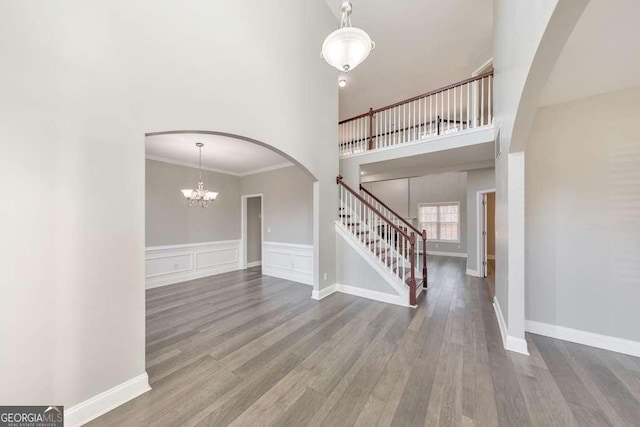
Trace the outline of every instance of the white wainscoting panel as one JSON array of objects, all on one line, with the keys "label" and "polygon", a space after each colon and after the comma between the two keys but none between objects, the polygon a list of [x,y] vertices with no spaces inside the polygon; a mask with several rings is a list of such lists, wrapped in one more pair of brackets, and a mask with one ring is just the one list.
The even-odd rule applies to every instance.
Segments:
[{"label": "white wainscoting panel", "polygon": [[265,275],[281,278],[309,285],[313,285],[313,273],[314,269],[313,260],[313,245],[294,244],[268,241],[263,241],[263,249],[262,272]]},{"label": "white wainscoting panel", "polygon": [[240,269],[240,240],[208,242],[202,243],[147,247],[145,251],[145,274],[146,288],[152,288],[181,282]]}]

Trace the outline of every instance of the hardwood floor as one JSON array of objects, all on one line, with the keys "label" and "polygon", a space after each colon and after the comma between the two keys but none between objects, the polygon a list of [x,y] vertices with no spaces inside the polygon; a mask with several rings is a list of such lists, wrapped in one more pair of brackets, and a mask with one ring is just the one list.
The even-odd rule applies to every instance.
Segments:
[{"label": "hardwood floor", "polygon": [[638,425],[640,421],[640,359],[534,335],[528,335],[530,357],[504,351],[485,281],[465,275],[464,259],[431,256],[428,291],[420,297],[418,309],[403,308],[338,293],[318,302],[310,299],[311,287],[261,275],[259,269],[230,273],[147,291],[147,370],[153,390],[94,420],[90,425],[217,426],[421,426],[425,425],[482,426],[507,426]]}]

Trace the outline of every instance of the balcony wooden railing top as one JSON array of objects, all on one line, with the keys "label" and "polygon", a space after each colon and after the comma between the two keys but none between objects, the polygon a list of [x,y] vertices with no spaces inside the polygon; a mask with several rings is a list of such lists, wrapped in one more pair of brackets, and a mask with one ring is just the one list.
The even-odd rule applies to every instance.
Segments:
[{"label": "balcony wooden railing top", "polygon": [[339,150],[341,156],[358,154],[371,150],[389,147],[409,142],[417,141],[465,130],[478,128],[492,124],[493,118],[493,70],[481,75],[377,109],[371,109],[366,113],[339,122]]}]

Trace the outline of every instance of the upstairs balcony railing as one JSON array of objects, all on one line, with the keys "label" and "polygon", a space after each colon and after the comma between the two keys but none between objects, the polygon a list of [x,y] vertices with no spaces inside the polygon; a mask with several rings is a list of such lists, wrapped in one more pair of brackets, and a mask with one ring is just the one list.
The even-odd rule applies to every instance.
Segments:
[{"label": "upstairs balcony railing", "polygon": [[367,113],[339,122],[339,148],[340,156],[347,156],[421,140],[491,125],[493,120],[493,71],[489,72],[379,109],[370,109]]}]

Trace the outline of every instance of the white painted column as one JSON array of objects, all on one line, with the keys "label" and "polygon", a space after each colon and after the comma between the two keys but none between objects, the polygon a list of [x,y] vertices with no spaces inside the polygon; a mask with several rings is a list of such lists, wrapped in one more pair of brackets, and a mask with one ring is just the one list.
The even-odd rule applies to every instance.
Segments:
[{"label": "white painted column", "polygon": [[508,294],[507,327],[507,335],[504,347],[512,351],[528,354],[525,332],[525,151],[508,154],[507,186],[508,200],[507,214],[508,228]]}]

